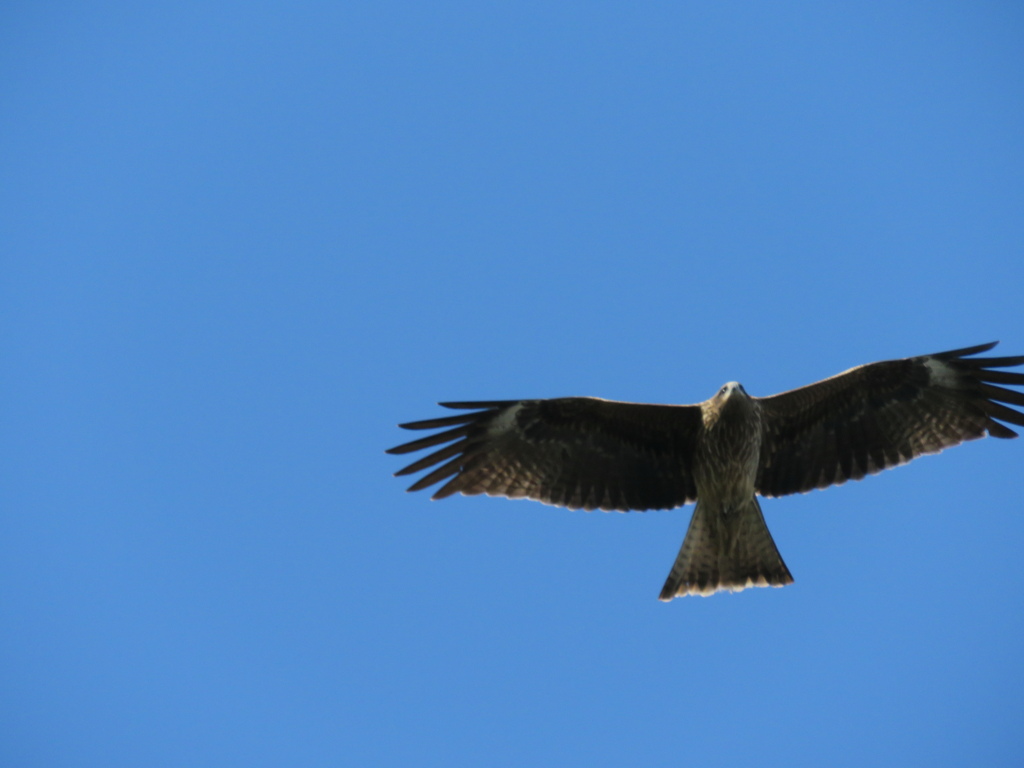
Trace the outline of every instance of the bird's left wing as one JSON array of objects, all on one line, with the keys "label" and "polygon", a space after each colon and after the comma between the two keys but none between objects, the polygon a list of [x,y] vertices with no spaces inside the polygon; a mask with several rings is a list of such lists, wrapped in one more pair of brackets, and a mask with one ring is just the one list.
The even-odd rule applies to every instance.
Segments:
[{"label": "bird's left wing", "polygon": [[447,408],[471,411],[459,415],[402,424],[407,430],[440,429],[444,431],[392,448],[387,453],[402,454],[444,445],[395,474],[407,475],[441,464],[408,488],[412,492],[442,481],[447,481],[433,496],[434,500],[460,492],[466,495],[484,494],[517,498],[523,497],[570,508],[621,510],[667,509],[697,498],[691,467],[695,439],[702,426],[700,405],[649,405],[576,397],[538,400],[442,403]]},{"label": "bird's left wing", "polygon": [[766,496],[779,496],[843,483],[988,434],[1002,439],[1018,436],[1001,421],[1024,427],[1024,414],[1003,403],[1024,406],[1024,393],[996,385],[1024,385],[1024,373],[997,370],[1024,364],[1024,356],[995,358],[971,357],[995,347],[994,343],[940,353],[864,365],[810,385],[759,400],[764,430],[756,492]]}]

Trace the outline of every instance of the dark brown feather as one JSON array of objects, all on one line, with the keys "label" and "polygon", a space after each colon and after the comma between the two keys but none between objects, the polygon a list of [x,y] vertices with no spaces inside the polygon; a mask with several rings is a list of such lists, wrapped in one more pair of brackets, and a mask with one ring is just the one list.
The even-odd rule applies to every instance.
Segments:
[{"label": "dark brown feather", "polygon": [[460,453],[466,449],[468,440],[461,440],[426,456],[396,472],[394,476],[402,476],[415,473],[434,465],[444,460],[452,457]]},{"label": "dark brown feather", "polygon": [[[459,472],[461,463],[461,458],[455,458],[432,472],[421,478],[408,488],[408,491],[417,491],[439,482]],[[395,475],[401,475],[401,471]]]},{"label": "dark brown feather", "polygon": [[472,410],[489,409],[502,408],[514,405],[520,401],[510,400],[504,400],[500,401],[481,401],[447,402],[437,403],[443,407],[451,409]]},{"label": "dark brown feather", "polygon": [[[765,496],[777,496],[839,484],[984,435],[1002,438],[1018,436],[1001,422],[1024,426],[1024,414],[1000,403],[1024,405],[1024,394],[988,383],[1024,384],[1024,374],[990,369],[1024,364],[1024,357],[964,358],[993,348],[994,343],[931,355],[876,363],[855,368],[812,385],[759,400],[764,418],[764,437],[756,491]],[[943,367],[935,373],[928,365]]]},{"label": "dark brown feather", "polygon": [[397,472],[403,476],[452,459],[413,484],[409,490],[418,490],[447,479],[434,498],[443,498],[457,492],[529,498],[572,508],[619,510],[674,508],[696,498],[696,487],[690,470],[695,439],[702,426],[701,407],[635,404],[588,398],[560,398],[547,400],[444,403],[448,407],[480,410],[456,417],[413,422],[402,426],[412,429],[460,425],[453,429],[392,448],[388,453],[405,453],[458,440]]},{"label": "dark brown feather", "polygon": [[424,420],[401,424],[399,426],[404,429],[414,430],[433,429],[449,426],[468,423],[474,420],[474,414],[461,414],[455,416]]},{"label": "dark brown feather", "polygon": [[977,387],[983,396],[991,400],[1018,405],[1024,406],[1024,393],[999,387],[985,383],[980,383]]},{"label": "dark brown feather", "polygon": [[1000,342],[996,341],[954,350],[932,354],[929,356],[939,360],[946,360],[979,354],[993,349]]},{"label": "dark brown feather", "polygon": [[981,381],[999,384],[1007,384],[1024,385],[1024,373],[1004,371],[984,370],[979,372],[977,378]]},{"label": "dark brown feather", "polygon": [[1019,426],[1024,426],[1024,414],[998,403],[989,401],[982,401],[982,410],[993,419],[997,419],[1001,421],[1006,421]]},{"label": "dark brown feather", "polygon": [[[438,433],[388,449],[386,452],[390,454],[403,454],[420,450],[436,445],[449,442],[465,435],[469,432],[470,427],[465,425]],[[404,428],[413,428],[407,426]]]},{"label": "dark brown feather", "polygon": [[989,358],[961,359],[957,359],[958,366],[965,368],[989,368],[1012,367],[1018,366],[1024,364],[1024,356],[1013,356],[1011,357]]}]

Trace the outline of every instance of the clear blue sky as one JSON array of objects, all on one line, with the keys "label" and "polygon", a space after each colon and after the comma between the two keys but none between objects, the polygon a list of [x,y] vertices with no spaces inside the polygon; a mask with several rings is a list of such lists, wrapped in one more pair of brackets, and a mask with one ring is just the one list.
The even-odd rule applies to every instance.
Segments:
[{"label": "clear blue sky", "polygon": [[663,604],[656,599],[691,513],[575,513],[530,502],[407,494],[385,449],[407,438],[394,424],[440,414],[435,401],[585,395],[650,402],[698,402],[735,378],[753,395],[770,395],[865,363],[1002,339],[1004,354],[1024,354],[1024,9],[1016,3],[303,3],[265,2],[7,3],[0,30],[0,664],[0,764],[7,766],[717,766],[1017,765],[1024,750],[1024,441],[983,440],[844,487],[762,504],[795,585]]}]

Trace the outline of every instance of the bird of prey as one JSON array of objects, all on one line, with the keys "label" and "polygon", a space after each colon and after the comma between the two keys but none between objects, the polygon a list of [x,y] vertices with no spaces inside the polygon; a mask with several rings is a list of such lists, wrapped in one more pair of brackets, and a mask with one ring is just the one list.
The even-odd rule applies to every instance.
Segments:
[{"label": "bird of prey", "polygon": [[711,399],[692,405],[641,404],[582,397],[546,399],[440,403],[465,413],[399,425],[407,430],[444,430],[388,450],[398,455],[443,446],[396,473],[403,476],[439,465],[408,488],[412,492],[447,480],[432,497],[439,500],[455,493],[527,498],[572,509],[632,510],[666,509],[697,501],[683,544],[660,594],[661,601],[692,594],[709,595],[722,590],[739,591],[752,586],[783,586],[793,582],[764,521],[757,496],[776,497],[841,484],[986,435],[998,438],[1018,437],[1004,422],[1024,427],[1024,413],[1005,404],[1024,406],[1024,393],[1001,385],[1024,386],[1024,373],[999,370],[1024,364],[1024,357],[974,357],[995,347],[995,342],[963,349],[863,365],[810,385],[764,398],[751,397],[738,382],[727,382]]}]

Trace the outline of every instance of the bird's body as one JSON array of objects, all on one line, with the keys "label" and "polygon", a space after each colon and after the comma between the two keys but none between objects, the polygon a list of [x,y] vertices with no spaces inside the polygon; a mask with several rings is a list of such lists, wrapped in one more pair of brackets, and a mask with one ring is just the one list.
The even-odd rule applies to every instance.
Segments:
[{"label": "bird's body", "polygon": [[761,408],[737,383],[731,383],[724,386],[714,398],[701,405],[703,428],[697,435],[693,473],[699,499],[713,499],[727,507],[743,503],[754,494],[763,432]]},{"label": "bird's body", "polygon": [[697,502],[686,537],[660,596],[666,600],[680,594],[711,594],[724,586],[735,591],[750,586],[783,586],[793,581],[771,537],[755,496],[763,429],[761,409],[757,401],[749,397],[737,382],[729,382],[710,400],[701,405],[703,428],[697,435],[693,468]]},{"label": "bird's body", "polygon": [[615,402],[594,398],[448,403],[444,406],[473,412],[401,425],[409,429],[447,429],[389,450],[400,454],[450,443],[396,473],[408,474],[441,464],[411,486],[412,491],[446,480],[434,499],[457,493],[524,497],[571,508],[625,510],[666,509],[697,501],[687,534],[660,596],[663,601],[681,595],[790,584],[793,580],[766,527],[756,495],[779,496],[843,483],[986,434],[1001,438],[1017,437],[1002,421],[1024,427],[1024,414],[1001,403],[1024,405],[1024,393],[995,384],[1024,385],[1023,373],[995,370],[1024,364],[1024,357],[971,358],[994,344],[865,365],[808,386],[766,398],[750,397],[737,382],[729,382],[710,400],[694,405],[656,405]]}]

